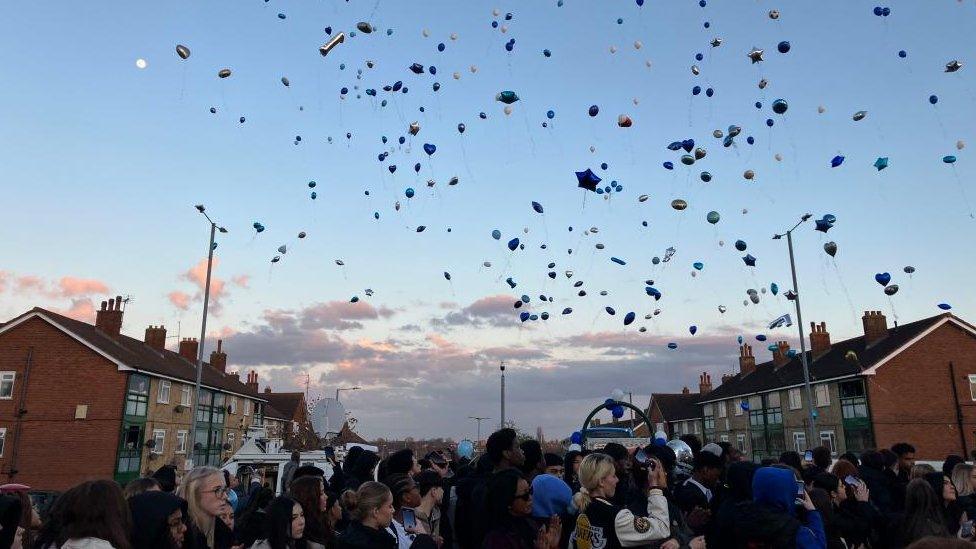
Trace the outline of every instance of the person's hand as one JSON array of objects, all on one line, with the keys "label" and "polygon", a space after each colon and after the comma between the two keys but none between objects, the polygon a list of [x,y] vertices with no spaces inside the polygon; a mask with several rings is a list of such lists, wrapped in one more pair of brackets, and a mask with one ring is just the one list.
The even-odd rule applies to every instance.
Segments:
[{"label": "person's hand", "polygon": [[549,536],[549,549],[558,549],[562,533],[562,527],[560,517],[554,514],[550,519],[546,530]]},{"label": "person's hand", "polygon": [[665,470],[662,464],[657,458],[651,457],[647,477],[648,485],[649,489],[662,489],[666,488],[667,478]]},{"label": "person's hand", "polygon": [[690,549],[706,549],[706,541],[704,536],[698,536],[689,541],[689,545]]},{"label": "person's hand", "polygon": [[868,502],[870,494],[866,484],[862,479],[854,486],[855,500],[861,502]]},{"label": "person's hand", "polygon": [[442,547],[444,542],[444,538],[438,535],[433,537],[436,545],[438,549]]},{"label": "person's hand", "polygon": [[659,549],[680,549],[680,542],[673,538],[671,538],[661,544]]},{"label": "person's hand", "polygon": [[697,505],[687,516],[686,519],[688,526],[694,529],[699,529],[707,525],[711,518],[711,511]]},{"label": "person's hand", "polygon": [[812,511],[816,510],[816,509],[809,495],[808,491],[804,490],[803,493],[803,507],[808,511]]}]

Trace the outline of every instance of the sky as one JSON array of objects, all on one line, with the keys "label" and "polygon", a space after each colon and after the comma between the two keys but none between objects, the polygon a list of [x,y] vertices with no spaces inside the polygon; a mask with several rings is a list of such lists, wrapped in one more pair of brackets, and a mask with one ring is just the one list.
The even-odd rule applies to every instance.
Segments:
[{"label": "sky", "polygon": [[[221,337],[231,370],[258,371],[262,389],[309,390],[311,398],[332,395],[337,386],[362,386],[342,397],[365,437],[474,437],[474,416],[499,417],[498,365],[507,363],[507,416],[525,431],[566,438],[617,387],[641,407],[653,392],[677,392],[708,371],[714,380],[737,368],[737,335],[753,342],[760,362],[771,356],[755,335],[799,345],[796,327],[769,330],[767,324],[794,307],[782,294],[792,286],[786,242],[770,237],[793,226],[804,213],[837,216],[826,234],[807,221],[793,235],[804,322],[825,321],[834,341],[860,335],[863,310],[882,310],[892,325],[940,314],[940,302],[972,322],[973,200],[971,150],[976,109],[972,38],[976,8],[972,1],[890,2],[887,18],[861,0],[710,2],[617,1],[446,2],[244,0],[233,2],[7,2],[0,18],[0,187],[3,191],[0,254],[0,317],[7,320],[37,305],[92,322],[98,302],[116,294],[130,297],[122,331],[139,339],[148,324],[165,324],[171,339],[199,336],[209,225],[193,206],[200,203],[228,232],[217,239],[206,352]],[[622,190],[598,195],[578,188],[575,173],[589,168]],[[706,153],[690,167],[667,144],[690,139]],[[874,275],[887,272],[900,291],[889,298]],[[495,95],[508,89],[519,96],[508,115]],[[323,58],[328,28],[347,37]],[[730,147],[712,134],[742,127]],[[657,302],[644,291],[647,280],[663,294]],[[783,115],[770,110],[776,98],[789,104]],[[746,56],[754,47],[765,51],[759,64]],[[525,248],[509,251],[505,243],[517,237]],[[187,60],[176,55],[177,43],[191,49]],[[551,317],[520,322],[519,312]],[[838,246],[833,259],[822,248],[830,240]],[[952,59],[964,64],[959,72],[944,71]],[[375,33],[356,31],[358,22],[370,23]],[[873,166],[879,156],[890,160],[882,172]],[[406,93],[383,91],[400,80]],[[744,265],[745,252],[758,259],[755,268]],[[744,304],[753,288],[761,302]]]}]

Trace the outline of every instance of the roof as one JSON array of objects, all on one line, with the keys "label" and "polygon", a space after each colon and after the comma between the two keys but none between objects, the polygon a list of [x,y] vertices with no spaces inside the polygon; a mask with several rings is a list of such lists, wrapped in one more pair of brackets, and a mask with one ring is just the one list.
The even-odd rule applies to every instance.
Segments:
[{"label": "roof", "polygon": [[[3,325],[4,330],[11,328],[31,318],[40,318],[67,333],[99,354],[115,363],[121,369],[127,369],[192,383],[196,382],[196,364],[186,359],[179,354],[169,350],[160,351],[137,339],[122,334],[117,337],[111,337],[93,325],[70,318],[36,306],[29,311]],[[262,396],[242,383],[237,376],[223,373],[204,361],[201,384],[209,388],[264,400]]]},{"label": "roof", "polygon": [[339,434],[335,439],[334,444],[346,444],[350,443],[359,444],[368,444],[368,442],[358,434],[353,431],[349,428],[348,423],[345,423],[342,428]]},{"label": "roof", "polygon": [[281,413],[283,418],[290,420],[294,419],[299,408],[304,405],[304,393],[300,392],[296,392],[278,393],[265,391],[260,395],[268,401],[268,405]]},{"label": "roof", "polygon": [[[889,329],[886,337],[869,346],[865,346],[865,337],[861,336],[833,343],[829,351],[813,360],[812,351],[807,351],[811,383],[847,377],[872,374],[875,368],[902,350],[942,324],[951,323],[976,335],[976,328],[948,312]],[[755,371],[745,376],[740,372],[697,401],[700,404],[803,385],[804,379],[801,357],[799,353],[780,368],[770,361],[758,365]],[[851,361],[845,359],[849,351],[857,355],[857,360]]]},{"label": "roof", "polygon": [[671,421],[701,418],[701,412],[697,404],[702,395],[694,393],[652,393],[651,407],[657,405],[665,421]]},{"label": "roof", "polygon": [[[264,406],[263,416],[265,419],[269,419],[283,421],[291,421],[291,417],[287,415],[280,411],[269,403]],[[266,393],[264,396],[267,397]]]}]

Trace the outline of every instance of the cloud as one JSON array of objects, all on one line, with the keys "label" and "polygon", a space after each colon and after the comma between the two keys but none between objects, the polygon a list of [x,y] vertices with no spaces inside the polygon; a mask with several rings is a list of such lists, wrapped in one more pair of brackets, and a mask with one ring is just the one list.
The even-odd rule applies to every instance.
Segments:
[{"label": "cloud", "polygon": [[70,308],[66,310],[57,310],[56,312],[77,320],[88,323],[94,323],[95,319],[95,306],[91,299],[86,298],[72,299]]},{"label": "cloud", "polygon": [[449,313],[442,318],[435,318],[430,323],[435,326],[458,326],[467,325],[479,327],[487,326],[502,327],[514,327],[518,325],[518,316],[513,311],[514,298],[504,294],[498,294],[481,298],[460,310]]},{"label": "cloud", "polygon": [[9,274],[5,271],[0,271],[0,293],[6,290],[7,285],[9,278]]},{"label": "cloud", "polygon": [[86,279],[69,276],[64,276],[59,280],[58,285],[61,296],[66,297],[88,296],[94,294],[108,294],[110,291],[109,287],[102,281],[91,279]]},{"label": "cloud", "polygon": [[239,275],[231,278],[231,282],[236,286],[242,288],[248,289],[251,277],[248,275]]},{"label": "cloud", "polygon": [[20,276],[15,279],[15,287],[17,292],[24,293],[44,293],[46,286],[44,280],[39,277],[31,275],[23,275],[25,276]]},{"label": "cloud", "polygon": [[418,333],[422,331],[422,328],[417,324],[410,323],[412,324],[406,324],[399,327],[398,330],[405,332],[411,332]]},{"label": "cloud", "polygon": [[330,302],[313,305],[304,309],[296,315],[303,329],[319,329],[324,328],[341,330],[356,329],[364,327],[358,320],[376,319],[381,317],[387,318],[393,315],[395,311],[381,306],[379,309],[364,301],[353,303],[346,301],[330,301]]},{"label": "cloud", "polygon": [[191,297],[186,293],[179,291],[173,291],[166,295],[168,299],[173,306],[182,311],[184,311],[189,308]]}]

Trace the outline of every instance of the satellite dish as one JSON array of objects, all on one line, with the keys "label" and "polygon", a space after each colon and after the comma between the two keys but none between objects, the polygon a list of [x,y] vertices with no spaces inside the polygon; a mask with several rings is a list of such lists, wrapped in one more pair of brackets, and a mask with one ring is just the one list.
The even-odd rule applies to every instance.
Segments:
[{"label": "satellite dish", "polygon": [[317,402],[313,407],[311,414],[311,421],[314,429],[317,433],[326,434],[333,433],[338,435],[346,421],[346,411],[342,403],[332,398],[324,398]]}]

